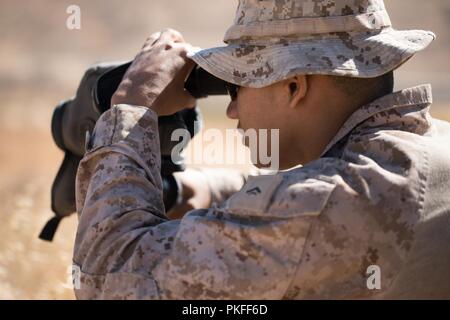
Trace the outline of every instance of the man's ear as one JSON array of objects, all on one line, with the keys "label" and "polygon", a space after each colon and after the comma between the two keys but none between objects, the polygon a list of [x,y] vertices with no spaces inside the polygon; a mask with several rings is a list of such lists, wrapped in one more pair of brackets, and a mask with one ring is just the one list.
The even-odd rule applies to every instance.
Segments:
[{"label": "man's ear", "polygon": [[289,91],[289,107],[291,108],[295,108],[298,104],[306,95],[308,90],[308,86],[307,77],[304,75],[300,75],[294,77],[287,80],[286,79]]}]

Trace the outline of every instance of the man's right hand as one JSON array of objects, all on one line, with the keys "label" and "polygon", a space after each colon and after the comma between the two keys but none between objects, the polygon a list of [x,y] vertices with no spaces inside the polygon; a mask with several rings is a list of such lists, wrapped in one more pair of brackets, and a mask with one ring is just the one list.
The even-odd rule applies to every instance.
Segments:
[{"label": "man's right hand", "polygon": [[195,65],[193,61],[187,58],[187,53],[193,50],[192,46],[185,42],[181,34],[174,30],[169,29],[153,34],[148,38],[143,47],[126,73],[119,87],[113,96],[111,101],[112,105],[125,104],[144,106],[151,108],[160,116],[170,115],[187,108],[192,108],[196,106],[196,101],[184,88],[185,81]]}]

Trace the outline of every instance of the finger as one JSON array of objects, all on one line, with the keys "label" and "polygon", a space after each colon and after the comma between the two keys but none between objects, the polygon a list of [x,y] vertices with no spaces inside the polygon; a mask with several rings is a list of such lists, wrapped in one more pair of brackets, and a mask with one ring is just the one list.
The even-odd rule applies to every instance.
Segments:
[{"label": "finger", "polygon": [[191,45],[188,48],[187,57],[189,58],[193,56],[197,53],[203,49],[199,47],[195,47]]},{"label": "finger", "polygon": [[153,44],[159,39],[161,35],[161,31],[157,31],[159,32],[156,32],[149,36],[147,40],[147,43],[152,44]]},{"label": "finger", "polygon": [[178,51],[177,53],[178,57],[177,58],[178,62],[176,63],[180,66],[176,69],[178,69],[176,72],[175,80],[179,82],[183,81],[184,82],[190,74],[194,68],[195,68],[196,64],[194,61],[187,57],[186,50],[187,49],[183,46],[184,47],[174,48],[174,49]]},{"label": "finger", "polygon": [[199,47],[195,47],[189,44],[187,44],[187,49],[186,47],[187,52],[186,53],[186,57],[190,59],[194,56],[200,51],[203,50]]},{"label": "finger", "polygon": [[151,48],[160,37],[161,36],[161,32],[156,32],[149,36],[143,46],[142,50],[147,50]]},{"label": "finger", "polygon": [[177,31],[172,29],[167,29],[163,31],[162,31],[160,36],[158,40],[154,43],[157,44],[164,44],[172,42],[179,43],[185,42],[184,41],[184,39],[180,32]]},{"label": "finger", "polygon": [[195,50],[199,50],[197,48],[188,43],[175,43],[171,45],[172,48],[179,51],[179,55],[184,58],[186,59],[190,59],[190,55],[191,57],[195,51],[196,52]]}]

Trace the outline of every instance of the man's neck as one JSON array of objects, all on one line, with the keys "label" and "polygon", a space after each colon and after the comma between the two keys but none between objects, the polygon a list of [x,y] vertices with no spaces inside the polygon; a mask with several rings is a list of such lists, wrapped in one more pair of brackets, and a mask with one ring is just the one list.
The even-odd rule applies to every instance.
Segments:
[{"label": "man's neck", "polygon": [[[322,110],[322,114],[317,116],[314,122],[311,123],[307,135],[302,135],[304,141],[300,141],[302,153],[301,154],[301,164],[305,165],[320,158],[325,149],[353,113],[363,105],[356,106],[343,103],[337,103],[332,106],[334,107],[318,108]],[[298,160],[292,162],[297,162],[298,165]],[[330,112],[325,112],[327,110]]]}]

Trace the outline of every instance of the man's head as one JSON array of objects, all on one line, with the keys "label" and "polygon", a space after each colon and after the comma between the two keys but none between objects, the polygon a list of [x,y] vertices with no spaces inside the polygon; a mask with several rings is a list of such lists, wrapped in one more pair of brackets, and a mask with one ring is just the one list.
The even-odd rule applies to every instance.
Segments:
[{"label": "man's head", "polygon": [[403,31],[394,30],[382,0],[240,0],[234,25],[224,35],[227,46],[203,50],[192,55],[192,59],[203,68],[217,77],[241,87],[237,99],[231,103],[227,115],[238,120],[242,129],[280,129],[280,163],[282,169],[316,159],[349,116],[359,107],[391,92],[393,85],[393,71],[419,51],[428,46],[435,37],[433,33],[419,30]]},{"label": "man's head", "polygon": [[299,164],[305,164],[318,158],[330,140],[350,115],[358,108],[380,97],[393,92],[393,71],[379,77],[366,79],[334,76],[312,75],[299,75],[262,88],[240,87],[236,98],[230,102],[227,111],[227,116],[232,119],[238,120],[238,127],[245,131],[249,129],[279,129],[279,159],[280,169],[286,169]]}]

